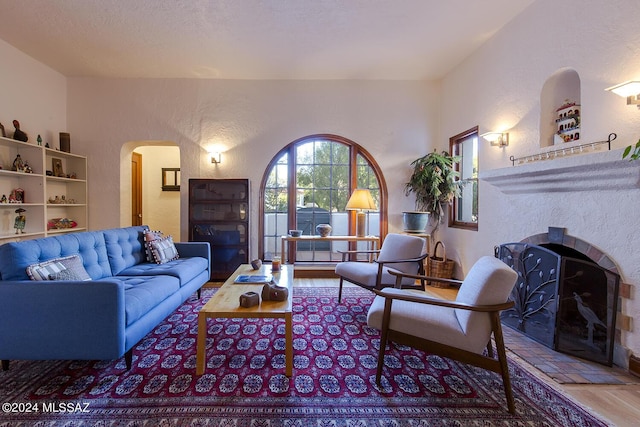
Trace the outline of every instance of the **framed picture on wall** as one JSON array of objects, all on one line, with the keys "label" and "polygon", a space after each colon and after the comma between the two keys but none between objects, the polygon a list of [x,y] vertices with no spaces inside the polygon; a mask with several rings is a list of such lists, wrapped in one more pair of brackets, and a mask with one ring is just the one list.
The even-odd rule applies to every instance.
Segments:
[{"label": "framed picture on wall", "polygon": [[162,168],[162,191],[180,191],[180,168]]},{"label": "framed picture on wall", "polygon": [[52,166],[53,176],[58,177],[65,177],[63,170],[62,160],[57,158],[52,158]]}]

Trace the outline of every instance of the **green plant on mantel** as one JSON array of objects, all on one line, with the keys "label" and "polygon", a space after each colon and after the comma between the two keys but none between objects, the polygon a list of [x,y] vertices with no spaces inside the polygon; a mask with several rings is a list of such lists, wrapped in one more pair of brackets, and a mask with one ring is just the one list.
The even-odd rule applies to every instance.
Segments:
[{"label": "green plant on mantel", "polygon": [[450,155],[446,150],[439,153],[435,151],[417,159],[412,162],[413,172],[409,180],[405,185],[405,196],[415,192],[415,205],[417,210],[429,212],[431,217],[435,223],[435,228],[439,224],[444,213],[444,206],[460,195],[462,183],[456,179],[460,175],[454,168],[453,164],[459,161],[459,157]]},{"label": "green plant on mantel", "polygon": [[634,145],[630,145],[624,150],[623,154],[623,158],[625,158],[629,157],[629,160],[638,160],[640,157],[640,138],[637,143]]}]

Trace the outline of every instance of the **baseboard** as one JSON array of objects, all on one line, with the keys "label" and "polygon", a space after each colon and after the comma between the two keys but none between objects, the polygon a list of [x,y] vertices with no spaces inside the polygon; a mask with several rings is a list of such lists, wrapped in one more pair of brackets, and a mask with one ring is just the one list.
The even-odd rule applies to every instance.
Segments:
[{"label": "baseboard", "polygon": [[633,355],[631,355],[629,359],[629,372],[634,375],[640,377],[640,358]]},{"label": "baseboard", "polygon": [[296,265],[294,268],[294,278],[337,278],[335,271],[335,265],[317,266],[302,266]]}]

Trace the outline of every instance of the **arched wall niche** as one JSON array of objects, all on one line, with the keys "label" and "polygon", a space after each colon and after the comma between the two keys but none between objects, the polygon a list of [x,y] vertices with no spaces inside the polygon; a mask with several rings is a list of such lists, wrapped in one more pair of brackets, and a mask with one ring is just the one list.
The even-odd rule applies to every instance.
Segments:
[{"label": "arched wall niche", "polygon": [[[581,112],[581,84],[580,77],[577,71],[571,68],[564,68],[557,71],[547,79],[542,89],[540,99],[540,106],[541,110],[540,119],[540,148],[549,147],[579,140],[581,115],[561,122],[557,122],[559,114],[563,114],[557,110],[568,104],[574,104],[580,114]],[[558,133],[560,125],[567,128],[566,138],[572,138],[566,142]],[[568,110],[573,113],[573,109]]]}]

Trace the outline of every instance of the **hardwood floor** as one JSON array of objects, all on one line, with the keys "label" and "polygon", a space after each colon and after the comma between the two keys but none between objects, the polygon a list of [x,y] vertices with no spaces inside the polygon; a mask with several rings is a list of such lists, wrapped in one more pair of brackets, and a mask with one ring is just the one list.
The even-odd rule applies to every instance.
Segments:
[{"label": "hardwood floor", "polygon": [[[541,380],[572,398],[576,401],[614,426],[640,426],[640,377],[636,384],[618,384],[614,385],[602,384],[560,384],[534,367],[523,361],[517,355],[511,354],[515,358],[521,360],[521,365],[528,369],[534,375]],[[294,286],[305,287],[338,287],[338,279],[316,278],[301,278],[295,280]],[[445,289],[429,288],[429,293],[441,298],[455,299],[456,289]],[[354,286],[349,283],[344,286]]]}]

